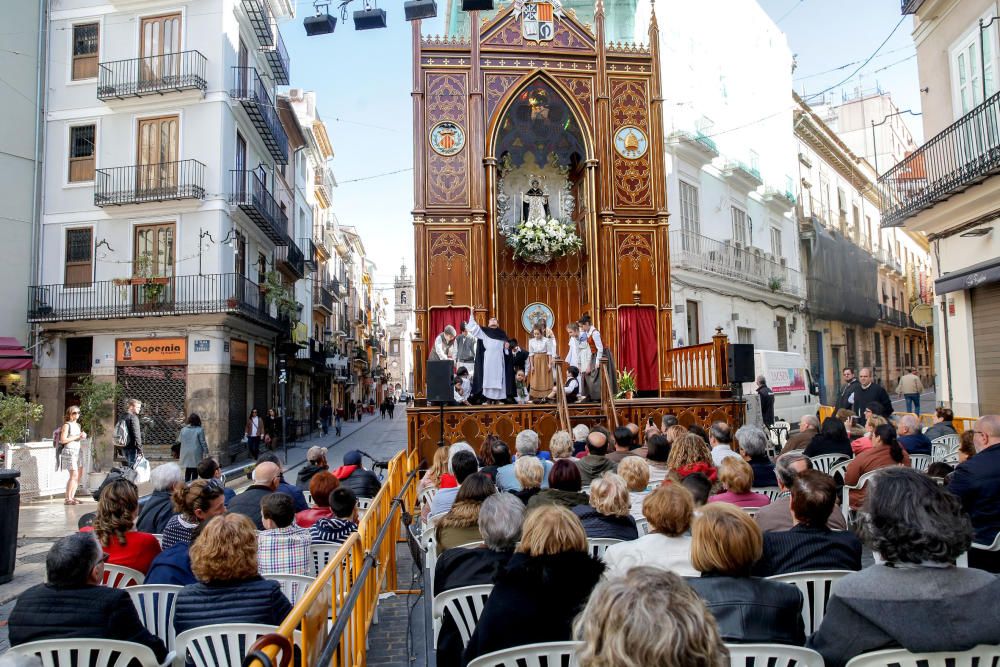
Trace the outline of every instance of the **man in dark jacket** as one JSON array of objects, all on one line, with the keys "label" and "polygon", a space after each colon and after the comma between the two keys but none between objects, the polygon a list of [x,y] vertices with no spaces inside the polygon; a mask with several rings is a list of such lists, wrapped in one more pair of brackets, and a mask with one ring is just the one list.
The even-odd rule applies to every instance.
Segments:
[{"label": "man in dark jacket", "polygon": [[[976,454],[958,466],[951,476],[948,489],[959,498],[972,523],[975,543],[989,545],[993,543],[1000,529],[1000,416],[988,415],[980,418],[973,426]],[[969,549],[969,566],[996,573],[1000,572],[1000,552]]]},{"label": "man in dark jacket", "polygon": [[373,498],[381,488],[381,484],[376,475],[362,467],[362,453],[357,450],[352,450],[345,453],[343,460],[343,464],[332,473],[340,480],[340,485],[349,489],[359,498]]},{"label": "man in dark jacket", "polygon": [[168,463],[152,469],[151,480],[154,490],[140,508],[136,524],[137,531],[155,534],[162,534],[169,519],[176,513],[174,509],[171,496],[177,485],[185,483],[183,473],[178,464],[174,463]]},{"label": "man in dark jacket", "polygon": [[920,454],[931,455],[931,442],[924,433],[921,432],[918,419],[913,415],[903,415],[899,420],[897,424],[897,431],[899,443],[911,454]]},{"label": "man in dark jacket", "polygon": [[320,419],[322,428],[322,432],[325,437],[328,433],[333,415],[333,410],[330,401],[326,400],[320,409],[318,415]]},{"label": "man in dark jacket", "polygon": [[299,470],[296,482],[296,486],[300,489],[308,491],[310,482],[315,475],[321,472],[325,472],[329,470],[329,466],[326,458],[328,449],[324,447],[314,446],[307,451],[306,459],[308,463]]},{"label": "man in dark jacket", "polygon": [[605,472],[609,471],[614,472],[618,466],[607,458],[609,443],[608,432],[602,428],[597,427],[587,436],[587,448],[588,454],[582,458],[575,460],[581,475],[582,484],[587,487],[594,479],[599,477]]},{"label": "man in dark jacket", "polygon": [[760,402],[761,415],[765,426],[769,428],[773,425],[775,419],[774,410],[775,399],[772,390],[767,386],[766,379],[762,374],[756,377],[756,392],[759,396]]},{"label": "man in dark jacket", "polygon": [[39,640],[84,638],[126,641],[144,645],[152,650],[159,663],[166,658],[167,650],[163,642],[144,627],[126,590],[101,586],[106,558],[92,533],[74,533],[55,542],[46,556],[46,583],[36,585],[21,594],[11,614],[8,626],[10,644],[15,646]]},{"label": "man in dark jacket", "polygon": [[138,416],[142,407],[142,402],[134,398],[127,401],[127,412],[124,418],[126,426],[127,438],[123,453],[129,467],[134,467],[138,456],[142,453],[143,442],[142,441],[141,424]]},{"label": "man in dark jacket", "polygon": [[851,410],[858,414],[855,408],[859,405],[856,399],[855,393],[860,385],[855,377],[853,369],[849,368],[843,368],[842,373],[844,384],[840,390],[835,407],[838,409],[846,409]]},{"label": "man in dark jacket", "polygon": [[265,462],[257,464],[252,473],[253,484],[233,499],[228,508],[228,512],[243,514],[252,520],[259,531],[264,530],[261,512],[261,501],[265,496],[278,491],[280,472],[279,466],[271,462]]},{"label": "man in dark jacket", "polygon": [[264,462],[268,462],[273,463],[278,466],[279,472],[279,484],[276,492],[284,493],[292,498],[294,502],[294,508],[297,513],[310,508],[303,493],[302,489],[289,483],[284,479],[281,466],[281,462],[276,453],[272,452],[264,452],[257,457],[257,464]]},{"label": "man in dark jacket", "polygon": [[850,409],[858,416],[862,416],[866,407],[873,402],[878,403],[881,407],[880,415],[888,420],[894,411],[891,400],[885,388],[874,382],[871,368],[861,368],[858,386],[854,392],[854,402]]}]

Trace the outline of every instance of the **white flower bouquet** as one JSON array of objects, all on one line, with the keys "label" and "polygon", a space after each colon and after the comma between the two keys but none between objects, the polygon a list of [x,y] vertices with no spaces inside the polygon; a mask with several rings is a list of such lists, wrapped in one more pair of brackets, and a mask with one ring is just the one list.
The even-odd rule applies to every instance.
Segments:
[{"label": "white flower bouquet", "polygon": [[582,247],[582,241],[576,233],[574,225],[564,223],[554,218],[543,220],[528,220],[517,226],[507,238],[508,244],[513,248],[515,256],[529,262],[538,263],[547,263],[555,257],[559,257],[578,252]]}]

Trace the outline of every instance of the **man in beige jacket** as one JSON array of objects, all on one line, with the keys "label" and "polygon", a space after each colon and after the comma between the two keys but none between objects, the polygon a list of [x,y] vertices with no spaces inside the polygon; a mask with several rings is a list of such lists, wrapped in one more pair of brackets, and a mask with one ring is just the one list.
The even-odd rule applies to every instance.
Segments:
[{"label": "man in beige jacket", "polygon": [[910,368],[907,373],[901,377],[897,386],[897,393],[903,396],[906,401],[906,411],[919,415],[920,413],[920,396],[924,389],[922,384],[914,369]]}]

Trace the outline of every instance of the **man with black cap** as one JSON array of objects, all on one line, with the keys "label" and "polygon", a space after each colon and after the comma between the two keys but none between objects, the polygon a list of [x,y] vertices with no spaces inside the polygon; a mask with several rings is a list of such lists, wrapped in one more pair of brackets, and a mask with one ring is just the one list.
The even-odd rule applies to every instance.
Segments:
[{"label": "man with black cap", "polygon": [[358,498],[373,498],[381,488],[381,484],[376,475],[362,466],[362,453],[357,450],[352,450],[345,453],[343,459],[343,465],[332,472],[338,478],[341,487],[350,489]]}]

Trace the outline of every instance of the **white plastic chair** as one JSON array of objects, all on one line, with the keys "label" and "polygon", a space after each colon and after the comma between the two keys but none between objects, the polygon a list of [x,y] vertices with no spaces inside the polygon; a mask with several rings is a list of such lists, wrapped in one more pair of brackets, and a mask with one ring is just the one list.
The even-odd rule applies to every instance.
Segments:
[{"label": "white plastic chair", "polygon": [[746,514],[752,518],[755,518],[757,514],[761,508],[759,507],[741,507],[742,511]]},{"label": "white plastic chair", "polygon": [[847,467],[850,463],[850,459],[846,459],[832,465],[828,473],[832,477],[836,480],[836,479],[839,474],[841,483],[845,479]]},{"label": "white plastic chair", "polygon": [[578,663],[575,655],[584,642],[568,641],[530,644],[497,651],[481,656],[469,662],[467,667],[542,667],[543,663],[548,667],[576,667]]},{"label": "white plastic chair", "polygon": [[434,640],[436,645],[446,611],[450,615],[458,628],[464,647],[466,647],[481,616],[487,600],[494,586],[490,584],[484,584],[457,588],[442,592],[434,597],[433,602]]},{"label": "white plastic chair", "polygon": [[307,490],[303,490],[302,492],[305,500],[310,507],[315,507],[311,493]]},{"label": "white plastic chair", "polygon": [[640,537],[649,534],[650,530],[648,520],[644,518],[636,519],[636,526]]},{"label": "white plastic chair", "polygon": [[849,460],[850,457],[840,454],[825,454],[811,457],[812,467],[817,470],[829,474],[832,467],[836,464],[845,460]]},{"label": "white plastic chair", "polygon": [[922,472],[926,472],[932,460],[931,455],[923,454],[910,454],[910,466],[915,470]]},{"label": "white plastic chair", "polygon": [[434,497],[437,493],[439,489],[436,487],[430,487],[421,492],[419,499],[419,504],[423,507],[429,507]]},{"label": "white plastic chair", "polygon": [[485,545],[484,541],[481,540],[479,541],[470,542],[459,545],[453,548],[459,548],[472,549],[481,547]]},{"label": "white plastic chair", "polygon": [[596,558],[603,559],[603,555],[610,546],[620,543],[622,540],[610,538],[588,538],[587,540],[590,553]]},{"label": "white plastic chair", "polygon": [[342,545],[342,543],[332,542],[313,542],[310,549],[312,557],[313,568],[312,573],[312,577],[317,577],[330,561]]},{"label": "white plastic chair", "polygon": [[841,510],[844,516],[846,524],[850,528],[853,524],[852,515],[852,511],[850,507],[850,499],[849,492],[852,490],[858,490],[863,488],[866,484],[874,475],[878,474],[879,470],[875,470],[861,475],[856,484],[852,486],[845,483],[842,489],[842,497]]},{"label": "white plastic chair", "polygon": [[750,492],[767,495],[772,502],[786,493],[780,489],[780,487],[775,486],[773,487],[766,487],[752,488]]},{"label": "white plastic chair", "polygon": [[[176,656],[174,660],[174,667],[183,667],[188,657],[195,667],[239,667],[249,648],[260,637],[277,631],[277,626],[251,623],[232,623],[207,625],[181,632],[176,638]],[[295,630],[294,645],[301,646],[301,631]]]},{"label": "white plastic chair", "polygon": [[799,589],[803,596],[802,616],[807,637],[818,629],[823,618],[831,595],[832,586],[836,581],[853,572],[846,570],[816,570],[776,575],[767,578],[769,579],[794,585]]},{"label": "white plastic chair", "polygon": [[751,667],[751,665],[773,667],[824,667],[824,661],[821,655],[816,651],[798,646],[760,643],[761,644],[726,644],[730,657],[730,667]]},{"label": "white plastic chair", "polygon": [[929,653],[911,653],[903,649],[890,649],[862,654],[848,661],[845,667],[984,667],[988,667],[1000,659],[1000,645],[980,645],[966,651],[949,651]]},{"label": "white plastic chair", "polygon": [[153,534],[153,535],[157,540],[161,547],[162,549],[163,535],[164,534]]},{"label": "white plastic chair", "polygon": [[67,667],[71,665],[86,665],[93,664],[103,667],[128,667],[133,660],[144,666],[169,665],[175,658],[171,652],[163,663],[158,663],[152,649],[142,644],[116,640],[75,638],[73,639],[56,639],[35,641],[11,647],[7,650],[7,654],[18,657],[36,657],[40,659],[42,667]]},{"label": "white plastic chair", "polygon": [[357,500],[358,501],[359,513],[363,514],[371,505],[373,501],[373,498],[367,497],[358,497]]},{"label": "white plastic chair", "polygon": [[994,551],[992,552],[1000,551],[1000,532],[998,532],[993,542],[990,545],[979,543],[972,542],[971,548],[987,551]]},{"label": "white plastic chair", "polygon": [[312,576],[283,573],[267,574],[261,576],[265,579],[275,581],[280,584],[282,592],[294,607],[299,598],[315,580]]},{"label": "white plastic chair", "polygon": [[122,589],[134,585],[140,585],[144,583],[144,574],[134,569],[123,566],[109,564],[105,563],[104,568],[103,585],[109,587]]},{"label": "white plastic chair", "polygon": [[175,643],[175,636],[173,625],[176,596],[183,586],[157,584],[147,585],[143,584],[131,586],[125,589],[137,610],[140,619],[146,629],[163,641],[168,651],[173,650]]},{"label": "white plastic chair", "polygon": [[931,457],[933,461],[943,461],[952,456],[957,457],[957,453],[960,443],[960,436],[958,434],[941,436],[932,440],[931,444],[932,448]]}]

